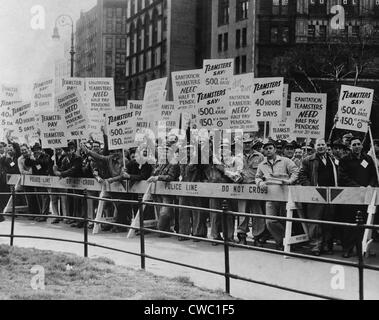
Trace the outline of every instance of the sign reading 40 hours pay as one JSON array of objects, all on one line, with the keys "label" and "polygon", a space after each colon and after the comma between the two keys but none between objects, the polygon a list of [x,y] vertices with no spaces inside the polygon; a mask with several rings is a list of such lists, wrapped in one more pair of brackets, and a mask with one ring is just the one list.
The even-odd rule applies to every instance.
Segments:
[{"label": "sign reading 40 hours pay", "polygon": [[374,90],[365,88],[343,85],[342,84],[339,103],[338,116],[338,122],[336,126],[337,129],[349,130],[363,132],[367,133],[368,129],[368,122],[370,118],[374,92]]},{"label": "sign reading 40 hours pay", "polygon": [[214,59],[212,60],[204,60],[203,73],[200,86],[198,87],[197,96],[198,114],[200,127],[208,129],[225,129],[229,126],[228,97],[230,82],[233,76],[234,64],[234,59]]}]

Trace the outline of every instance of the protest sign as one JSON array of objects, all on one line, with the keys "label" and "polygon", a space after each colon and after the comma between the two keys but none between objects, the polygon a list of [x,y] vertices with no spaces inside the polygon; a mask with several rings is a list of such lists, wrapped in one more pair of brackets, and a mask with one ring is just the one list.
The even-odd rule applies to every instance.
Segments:
[{"label": "protest sign", "polygon": [[158,119],[155,124],[156,128],[158,126],[158,122],[165,125],[166,129],[166,132],[170,132],[173,129],[179,129],[179,118],[180,116],[177,111],[174,103],[163,103],[161,106],[161,111]]},{"label": "protest sign", "polygon": [[270,137],[275,140],[284,140],[289,141],[293,140],[291,129],[291,121],[290,117],[291,113],[290,108],[286,108],[286,120],[277,122],[278,121],[274,121],[270,123]]},{"label": "protest sign", "polygon": [[85,99],[85,78],[61,78],[58,80],[58,88],[59,86],[58,92],[59,94],[72,90],[77,89],[79,92],[83,101],[87,101]]},{"label": "protest sign", "polygon": [[14,130],[14,126],[11,108],[16,105],[19,105],[21,102],[21,97],[20,90],[18,86],[11,85],[7,85],[3,84],[1,87],[0,98],[1,98],[0,113],[0,139],[3,140],[5,135],[5,131]]},{"label": "protest sign", "polygon": [[252,94],[254,74],[250,73],[248,74],[238,75],[234,76],[231,82],[229,94],[229,105],[230,129],[239,129],[250,132],[258,131],[258,126],[253,108],[252,99]]},{"label": "protest sign", "polygon": [[341,88],[341,92],[339,101],[338,116],[338,121],[336,127],[338,129],[357,131],[366,133],[368,130],[368,122],[370,118],[373,99],[374,94],[374,90],[370,89],[352,86],[342,85]]},{"label": "protest sign", "polygon": [[115,110],[114,82],[113,78],[86,78],[86,103],[89,109],[89,115],[96,113],[110,112]]},{"label": "protest sign", "polygon": [[288,84],[284,84],[283,89],[283,96],[282,113],[282,121],[286,121],[287,117],[288,113],[289,115],[289,110],[287,110],[288,100],[288,94],[289,86]]},{"label": "protest sign", "polygon": [[258,78],[254,79],[253,94],[253,104],[255,108],[257,121],[278,121],[282,120],[282,116],[283,112],[282,107],[283,101],[284,83],[284,79],[279,77],[280,78]]},{"label": "protest sign", "polygon": [[165,90],[167,82],[167,77],[147,82],[145,90],[143,103],[142,116],[151,126],[152,130],[156,131],[155,123],[157,115],[159,115],[161,110],[161,106],[165,100]]},{"label": "protest sign", "polygon": [[143,107],[143,101],[137,100],[129,100],[125,109],[125,110],[129,111],[133,111],[136,118],[136,133],[141,133],[146,129],[149,127],[149,123],[143,119],[142,115]]},{"label": "protest sign", "polygon": [[87,116],[85,108],[79,93],[77,89],[73,89],[75,90],[68,91],[62,94],[57,97],[57,102],[58,112],[63,114],[67,125],[67,129],[70,133],[69,139],[77,139],[82,138],[80,134],[72,136],[71,132],[76,130],[85,128],[87,124]]},{"label": "protest sign", "polygon": [[234,59],[214,59],[210,60],[204,60],[203,73],[201,79],[201,84],[198,88],[197,94],[198,116],[198,123],[200,127],[208,129],[227,129],[230,123],[229,119],[228,104],[228,93],[231,80],[233,76],[234,64]]},{"label": "protest sign", "polygon": [[107,114],[106,119],[109,150],[114,150],[133,147],[136,145],[135,140],[136,119],[134,111],[115,111]]},{"label": "protest sign", "polygon": [[293,136],[297,138],[306,138],[312,139],[323,138],[325,134],[326,104],[327,100],[327,94],[309,93],[291,93],[291,103],[290,126]]},{"label": "protest sign", "polygon": [[190,70],[186,71],[172,72],[173,98],[178,111],[182,118],[182,127],[186,128],[192,125],[191,123],[196,126],[196,116],[197,112],[196,107],[196,96],[198,88],[201,83],[202,69],[198,69],[196,70]]},{"label": "protest sign", "polygon": [[34,111],[40,114],[47,112],[52,112],[56,109],[54,108],[55,100],[54,102],[55,88],[55,79],[45,79],[38,81],[34,82],[33,87],[33,92],[32,107]]},{"label": "protest sign", "polygon": [[[13,130],[20,141],[27,142],[27,138],[25,137],[26,133],[24,132],[24,128],[23,124],[25,120],[31,121],[30,116],[31,111],[32,107],[30,102],[28,103],[22,103],[15,105],[11,108],[11,113],[13,120]],[[31,128],[29,128],[30,124],[27,128],[29,132],[28,133],[28,137],[30,133],[31,135]],[[34,121],[34,114],[33,116],[33,123]],[[34,122],[33,124],[33,129],[34,127]]]},{"label": "protest sign", "polygon": [[20,133],[21,139],[22,142],[24,138],[24,142],[29,144],[30,145],[35,144],[33,143],[39,142],[39,136],[38,132],[40,129],[36,121],[36,117],[33,110],[29,109],[26,113],[22,118],[22,122],[18,129]]},{"label": "protest sign", "polygon": [[64,115],[56,112],[51,113],[45,113],[40,116],[40,120],[41,140],[43,148],[52,148],[50,149],[67,147],[67,138],[66,134],[67,130],[66,123]]}]

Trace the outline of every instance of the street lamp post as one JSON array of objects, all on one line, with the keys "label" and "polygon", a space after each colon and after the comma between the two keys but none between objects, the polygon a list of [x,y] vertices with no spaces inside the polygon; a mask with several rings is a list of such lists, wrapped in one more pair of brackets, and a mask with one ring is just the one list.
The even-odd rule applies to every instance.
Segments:
[{"label": "street lamp post", "polygon": [[71,77],[74,77],[74,57],[75,53],[74,42],[74,23],[72,17],[68,15],[61,15],[59,16],[58,16],[55,22],[55,25],[52,38],[55,40],[59,40],[60,38],[58,27],[71,26],[71,48],[70,52],[71,60]]}]

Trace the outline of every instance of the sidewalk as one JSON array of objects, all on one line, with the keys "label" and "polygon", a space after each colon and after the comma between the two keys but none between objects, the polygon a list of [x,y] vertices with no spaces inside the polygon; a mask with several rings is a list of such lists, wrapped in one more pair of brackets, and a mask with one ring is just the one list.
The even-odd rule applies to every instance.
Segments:
[{"label": "sidewalk", "polygon": [[[333,265],[294,258],[286,259],[282,256],[269,254],[237,248],[230,248],[230,273],[269,283],[345,299],[358,299],[358,272],[357,268],[341,267],[338,271],[344,273],[345,290],[334,290],[331,285],[334,276]],[[153,256],[223,272],[224,268],[224,250],[222,245],[214,247],[207,243],[196,243],[192,241],[178,242],[176,237],[162,239],[149,233],[146,237],[146,254]],[[197,286],[215,290],[224,290],[225,284],[224,277],[175,265],[147,259],[146,264],[146,270],[158,275],[170,277],[188,277]],[[79,241],[83,241],[83,229],[74,229],[62,224],[54,225],[18,219],[15,225],[15,235],[30,235],[46,237],[54,237]],[[313,299],[315,298],[268,287],[231,279],[231,296],[246,299]],[[89,242],[138,253],[140,249],[139,237],[131,239],[126,239],[126,234],[102,233],[95,235],[89,233]],[[14,238],[14,246],[31,247],[39,249],[73,253],[83,256],[83,245],[56,241]],[[140,269],[140,257],[112,251],[96,247],[89,247],[89,257],[93,258],[100,256],[111,258],[117,264]],[[379,272],[367,270],[364,272],[365,282],[365,299],[379,299]],[[10,234],[10,221],[0,222],[0,234]],[[369,263],[379,265],[379,259],[375,257],[365,261]],[[0,244],[9,244],[9,238],[0,238]]]}]

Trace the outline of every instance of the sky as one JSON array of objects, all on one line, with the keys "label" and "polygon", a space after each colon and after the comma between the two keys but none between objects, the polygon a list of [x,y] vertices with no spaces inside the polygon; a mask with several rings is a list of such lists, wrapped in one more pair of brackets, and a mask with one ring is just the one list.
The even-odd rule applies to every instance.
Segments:
[{"label": "sky", "polygon": [[[20,85],[23,98],[27,99],[30,92],[31,84],[34,80],[42,79],[54,74],[54,62],[55,60],[64,58],[64,46],[65,42],[70,43],[70,38],[71,30],[69,26],[60,28],[59,32],[61,36],[61,40],[53,40],[52,35],[56,18],[61,14],[67,14],[71,15],[75,23],[79,17],[81,10],[86,11],[90,9],[96,4],[97,0],[0,0],[0,84],[9,84]],[[45,23],[41,19],[39,25],[45,28],[36,30],[32,28],[32,20],[35,22],[37,18],[45,16]],[[34,11],[36,6],[40,6],[44,10]]]}]

